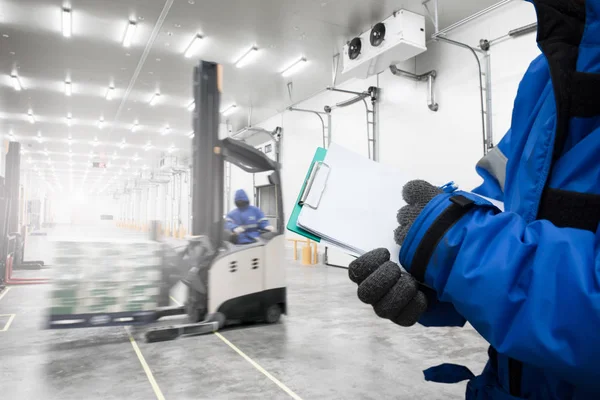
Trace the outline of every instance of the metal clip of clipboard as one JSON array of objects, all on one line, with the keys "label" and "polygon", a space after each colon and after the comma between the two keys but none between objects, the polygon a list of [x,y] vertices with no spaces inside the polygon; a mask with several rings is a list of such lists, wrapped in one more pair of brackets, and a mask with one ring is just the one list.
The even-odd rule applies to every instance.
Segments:
[{"label": "metal clip of clipboard", "polygon": [[[331,168],[329,165],[321,161],[317,161],[312,164],[312,168],[303,191],[300,198],[299,205],[308,207],[315,210],[319,207],[327,182]],[[312,189],[319,190],[318,197],[315,203],[317,204],[312,204],[307,201]],[[322,186],[319,188],[313,186],[317,177],[318,176],[322,182]]]}]

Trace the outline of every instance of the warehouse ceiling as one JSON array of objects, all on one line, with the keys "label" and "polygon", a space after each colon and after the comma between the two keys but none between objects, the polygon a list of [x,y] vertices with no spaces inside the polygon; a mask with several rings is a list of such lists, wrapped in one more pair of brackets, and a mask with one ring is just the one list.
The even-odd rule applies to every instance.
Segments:
[{"label": "warehouse ceiling", "polygon": [[[69,0],[0,0],[0,132],[5,138],[21,142],[24,150],[23,165],[37,171],[54,188],[98,192],[126,179],[143,169],[151,169],[163,153],[186,157],[190,147],[192,87],[192,69],[200,58],[224,64],[223,110],[235,104],[235,113],[226,118],[236,131],[249,123],[257,123],[281,111],[292,102],[301,100],[332,83],[332,56],[340,51],[346,41],[402,8],[425,14],[420,0]],[[495,0],[439,0],[440,29],[493,4]],[[302,56],[308,61],[302,70],[290,77],[283,78],[280,72]],[[257,49],[255,61],[241,68],[234,67],[237,60],[254,45]],[[130,20],[136,24],[129,48],[123,45]],[[63,32],[63,7],[70,10],[70,32]],[[91,169],[92,161],[108,162],[108,170]],[[188,58],[184,55],[197,34],[202,36]],[[11,75],[17,76],[22,90],[18,91]],[[292,98],[286,85],[293,81]],[[433,25],[428,21],[429,34]]]}]

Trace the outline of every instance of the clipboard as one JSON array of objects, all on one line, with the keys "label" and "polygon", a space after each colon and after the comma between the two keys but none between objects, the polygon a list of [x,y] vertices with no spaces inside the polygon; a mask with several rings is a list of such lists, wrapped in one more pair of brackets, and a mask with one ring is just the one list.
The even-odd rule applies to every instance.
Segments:
[{"label": "clipboard", "polygon": [[[319,147],[316,151],[304,181],[288,222],[287,227],[288,230],[302,236],[319,243],[321,242],[321,238],[297,225],[297,222],[303,207],[307,204],[306,201],[318,172],[324,164],[324,160],[327,153],[327,149]],[[315,207],[315,205],[309,203],[308,207]]]},{"label": "clipboard", "polygon": [[329,149],[318,148],[308,170],[287,226],[289,230],[309,239],[335,247],[352,256],[359,256],[377,247],[387,247],[392,255],[398,252],[399,248],[393,239],[393,232],[397,225],[396,218],[397,210],[403,205],[402,190],[405,181],[397,168],[378,163],[333,142]]},{"label": "clipboard", "polygon": [[[394,239],[394,231],[398,226],[397,211],[406,204],[403,199],[403,187],[409,180],[398,168],[376,162],[332,142],[330,149],[318,148],[308,170],[287,226],[289,230],[309,239],[338,248],[351,256],[359,256],[375,248],[384,247],[389,250],[393,261],[397,261],[399,248]],[[444,192],[451,193],[459,188],[452,181],[440,187]]]}]

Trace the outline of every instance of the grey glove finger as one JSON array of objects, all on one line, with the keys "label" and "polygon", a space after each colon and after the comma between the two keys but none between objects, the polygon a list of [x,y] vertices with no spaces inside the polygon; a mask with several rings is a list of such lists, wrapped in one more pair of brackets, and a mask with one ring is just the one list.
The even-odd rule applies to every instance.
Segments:
[{"label": "grey glove finger", "polygon": [[367,304],[375,304],[393,287],[400,278],[402,274],[400,267],[396,263],[389,261],[382,265],[362,282],[359,286],[357,293],[360,300]]},{"label": "grey glove finger", "polygon": [[403,198],[406,203],[410,205],[414,205],[418,204],[425,205],[432,199],[443,192],[441,189],[423,180],[414,180],[405,184],[403,188]]},{"label": "grey glove finger", "polygon": [[394,239],[396,243],[400,246],[402,246],[412,225],[401,225],[394,230]]},{"label": "grey glove finger", "polygon": [[400,208],[397,214],[397,220],[400,225],[411,225],[424,208],[424,205],[407,205],[401,208]]},{"label": "grey glove finger", "polygon": [[390,254],[388,250],[384,248],[380,248],[367,253],[350,263],[348,273],[351,280],[356,283],[360,284],[379,267],[390,260]]},{"label": "grey glove finger", "polygon": [[402,312],[407,305],[416,294],[418,290],[416,282],[413,277],[404,272],[397,282],[388,292],[385,296],[374,305],[374,310],[377,315],[382,318],[391,319],[397,318]]},{"label": "grey glove finger", "polygon": [[408,327],[412,326],[417,323],[420,317],[427,309],[428,304],[427,299],[424,293],[418,290],[415,296],[414,296],[398,316],[391,321],[403,327]]}]

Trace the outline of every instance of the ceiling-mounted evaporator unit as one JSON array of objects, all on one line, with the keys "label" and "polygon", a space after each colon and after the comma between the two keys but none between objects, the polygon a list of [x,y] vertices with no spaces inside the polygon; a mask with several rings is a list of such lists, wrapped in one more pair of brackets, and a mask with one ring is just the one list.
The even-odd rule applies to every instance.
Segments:
[{"label": "ceiling-mounted evaporator unit", "polygon": [[352,72],[353,76],[365,78],[386,70],[389,66],[409,59],[427,50],[426,45],[425,20],[424,16],[401,9],[385,20],[375,24],[371,29],[352,39],[343,48],[343,75]]}]

